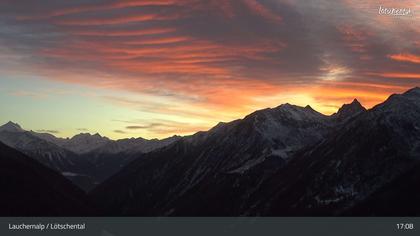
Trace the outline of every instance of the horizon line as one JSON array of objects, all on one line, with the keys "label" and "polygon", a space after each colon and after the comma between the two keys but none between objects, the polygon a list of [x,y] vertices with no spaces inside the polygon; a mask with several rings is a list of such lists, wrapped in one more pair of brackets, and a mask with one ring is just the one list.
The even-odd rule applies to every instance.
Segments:
[{"label": "horizon line", "polygon": [[[365,108],[361,102],[355,97],[350,103],[345,103],[335,112],[329,115],[325,114],[314,109],[311,105],[307,104],[306,106],[302,106],[291,104],[287,102],[279,105],[275,107],[268,107],[260,109],[255,110],[249,113],[241,118],[235,119],[225,122],[219,121],[216,125],[212,126],[206,130],[199,130],[187,135],[174,134],[163,138],[144,138],[140,136],[136,137],[132,136],[132,137],[123,138],[119,139],[113,139],[106,136],[101,135],[99,131],[89,132],[84,132],[78,133],[72,136],[68,136],[66,137],[57,135],[57,133],[49,132],[39,132],[40,130],[26,130],[22,128],[24,131],[28,132],[32,131],[41,134],[48,134],[61,139],[70,139],[76,136],[81,134],[98,135],[104,138],[115,141],[127,139],[136,139],[141,138],[147,140],[162,140],[176,136],[181,137],[185,137],[194,135],[201,132],[208,132],[216,126],[221,123],[229,123],[237,120],[241,120],[250,115],[257,112],[268,109],[275,109],[286,104],[298,107],[304,109],[308,107],[317,112],[325,116],[329,117],[337,113],[344,105],[348,105],[357,102],[364,108],[368,111],[379,105],[383,103],[391,96],[400,93],[394,93],[389,95],[387,99],[375,105],[370,108]],[[420,87],[416,86],[405,91],[403,94],[414,89],[420,89]],[[5,125],[9,123],[17,124],[21,127],[20,123],[10,121],[0,126],[0,127]],[[42,131],[48,131],[47,129]]]}]

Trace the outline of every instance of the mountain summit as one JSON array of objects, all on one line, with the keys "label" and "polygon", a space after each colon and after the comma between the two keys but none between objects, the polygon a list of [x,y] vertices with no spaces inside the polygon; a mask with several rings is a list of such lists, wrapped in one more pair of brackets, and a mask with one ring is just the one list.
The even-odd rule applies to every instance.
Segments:
[{"label": "mountain summit", "polygon": [[0,132],[4,131],[11,132],[24,132],[24,131],[19,124],[11,122],[10,120],[9,122],[5,124],[2,126],[0,126]]},{"label": "mountain summit", "polygon": [[366,110],[357,99],[355,99],[349,104],[344,104],[337,112],[330,116],[340,121],[343,121],[360,113],[366,111]]}]

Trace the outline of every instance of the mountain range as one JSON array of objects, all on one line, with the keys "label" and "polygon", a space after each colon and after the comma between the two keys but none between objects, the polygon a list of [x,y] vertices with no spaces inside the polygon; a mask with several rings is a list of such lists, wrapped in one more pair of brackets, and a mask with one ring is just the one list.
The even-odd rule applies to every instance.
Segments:
[{"label": "mountain range", "polygon": [[31,157],[48,167],[57,171],[72,181],[77,185],[86,191],[90,190],[96,185],[118,171],[123,166],[128,163],[141,153],[149,152],[153,150],[169,144],[180,137],[176,136],[161,140],[155,139],[149,140],[141,138],[123,139],[114,141],[97,134],[92,135],[87,133],[82,133],[70,138],[60,138],[48,133],[39,133],[22,129],[20,125],[12,122],[9,122],[0,127],[0,142],[18,150]]},{"label": "mountain range", "polygon": [[[89,204],[96,214],[110,216],[331,216],[350,215],[405,216],[420,215],[419,191],[416,187],[420,182],[420,88],[414,88],[402,94],[391,95],[387,100],[370,109],[366,109],[356,100],[341,107],[336,113],[329,116],[321,114],[309,106],[303,107],[286,104],[253,112],[242,119],[226,123],[220,123],[210,130],[183,137],[176,136],[162,140],[129,139],[113,141],[99,135],[82,134],[69,139],[60,139],[53,136],[24,130],[18,125],[10,122],[0,128],[0,141],[40,162],[65,176],[89,191]],[[87,176],[95,181],[84,185],[70,177],[70,172],[78,176]]]}]

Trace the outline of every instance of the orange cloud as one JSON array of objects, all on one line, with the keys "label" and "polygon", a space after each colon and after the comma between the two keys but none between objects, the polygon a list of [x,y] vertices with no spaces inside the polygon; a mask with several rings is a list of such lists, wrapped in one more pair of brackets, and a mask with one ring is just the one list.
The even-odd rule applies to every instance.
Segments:
[{"label": "orange cloud", "polygon": [[149,28],[151,29],[133,30],[121,30],[117,31],[113,30],[101,31],[94,30],[86,31],[70,31],[71,33],[75,35],[88,36],[137,36],[152,35],[168,33],[174,32],[177,30],[174,28]]},{"label": "orange cloud", "polygon": [[405,91],[411,87],[409,86],[398,85],[392,84],[386,84],[382,82],[378,81],[374,83],[372,82],[360,82],[342,81],[338,81],[328,82],[322,81],[324,82],[318,82],[318,84],[325,86],[332,86],[332,83],[336,88],[337,86],[344,87],[349,87],[353,88],[357,90],[364,90],[366,89],[372,91],[372,90],[385,91],[388,93],[392,93],[394,91]]},{"label": "orange cloud", "polygon": [[136,7],[157,6],[161,6],[178,5],[184,2],[179,0],[118,0],[118,1],[111,3],[91,5],[84,5],[75,7],[71,7],[57,10],[42,14],[43,15],[27,16],[20,16],[16,18],[19,20],[25,20],[42,19],[61,16],[80,13],[87,12],[91,12],[108,10],[112,10],[131,7]]},{"label": "orange cloud", "polygon": [[40,52],[43,55],[49,57],[60,58],[66,61],[78,60],[87,61],[95,61],[102,64],[122,72],[126,72],[148,74],[174,74],[193,75],[232,76],[239,76],[237,68],[226,66],[226,62],[233,62],[244,59],[255,60],[263,60],[268,59],[265,54],[280,51],[285,47],[283,43],[279,42],[256,42],[250,45],[225,45],[214,42],[202,40],[198,40],[188,37],[167,35],[147,39],[143,38],[139,38],[135,40],[115,40],[102,42],[88,39],[70,43],[63,48],[55,48],[45,49]]},{"label": "orange cloud", "polygon": [[390,72],[386,73],[366,73],[369,75],[378,76],[386,78],[391,78],[408,79],[420,79],[420,74],[416,73],[411,73],[393,72]]},{"label": "orange cloud", "polygon": [[166,20],[175,19],[178,17],[174,15],[164,15],[166,16],[155,14],[145,14],[141,15],[130,15],[111,18],[96,18],[80,19],[76,19],[58,20],[54,22],[59,25],[76,26],[85,26],[106,25],[110,25],[127,23],[138,22],[143,22],[157,20]]},{"label": "orange cloud", "polygon": [[389,55],[387,56],[393,60],[399,61],[408,62],[419,64],[420,64],[420,56],[419,56],[412,54],[407,53],[403,53],[401,54],[397,54]]},{"label": "orange cloud", "polygon": [[163,44],[176,43],[183,42],[191,40],[191,38],[190,37],[180,36],[174,37],[169,37],[153,39],[144,40],[136,40],[126,41],[125,44],[132,45],[152,45]]}]

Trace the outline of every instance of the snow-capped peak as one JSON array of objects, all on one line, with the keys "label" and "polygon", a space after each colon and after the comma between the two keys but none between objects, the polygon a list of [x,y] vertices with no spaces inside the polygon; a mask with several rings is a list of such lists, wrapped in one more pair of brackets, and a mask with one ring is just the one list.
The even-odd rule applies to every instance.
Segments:
[{"label": "snow-capped peak", "polygon": [[23,130],[19,124],[11,122],[10,120],[9,122],[5,124],[2,126],[0,126],[0,132],[4,131],[11,132],[25,132],[25,130]]}]

